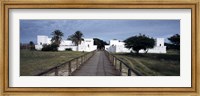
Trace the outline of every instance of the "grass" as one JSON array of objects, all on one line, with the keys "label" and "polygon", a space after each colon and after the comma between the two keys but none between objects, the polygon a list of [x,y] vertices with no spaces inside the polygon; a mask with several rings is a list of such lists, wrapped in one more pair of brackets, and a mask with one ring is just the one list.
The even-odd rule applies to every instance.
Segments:
[{"label": "grass", "polygon": [[20,50],[20,75],[23,76],[32,76],[44,71],[53,67],[57,65],[58,64],[60,64],[70,60],[76,57],[80,56],[84,54],[83,52],[68,51],[60,52],[52,52],[36,51],[24,50]]},{"label": "grass", "polygon": [[128,64],[129,64],[129,66],[138,71],[142,74],[146,76],[179,76],[180,74],[180,53],[177,51],[173,50],[169,50],[166,54],[139,54],[139,55],[128,53],[118,53],[113,55],[115,55],[122,60]]}]

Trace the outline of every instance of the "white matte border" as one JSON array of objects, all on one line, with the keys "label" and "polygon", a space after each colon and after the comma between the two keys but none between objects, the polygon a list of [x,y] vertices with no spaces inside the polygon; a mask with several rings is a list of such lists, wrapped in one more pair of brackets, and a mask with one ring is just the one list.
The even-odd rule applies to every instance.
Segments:
[{"label": "white matte border", "polygon": [[[9,9],[9,87],[191,87],[191,9]],[[19,72],[20,68],[19,46],[20,42],[19,33],[20,32],[19,28],[19,19],[152,19],[156,20],[157,19],[170,20],[175,19],[175,20],[179,19],[180,21],[181,48],[180,71],[181,71],[180,76],[129,76],[131,77],[125,76],[68,76],[20,76]]]}]

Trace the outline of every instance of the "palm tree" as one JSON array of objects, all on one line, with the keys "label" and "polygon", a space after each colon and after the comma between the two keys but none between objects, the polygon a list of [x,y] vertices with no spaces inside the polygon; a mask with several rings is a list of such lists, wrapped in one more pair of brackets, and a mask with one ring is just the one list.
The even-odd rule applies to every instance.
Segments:
[{"label": "palm tree", "polygon": [[77,47],[79,44],[82,44],[80,43],[85,40],[82,38],[83,36],[82,32],[78,31],[77,30],[74,34],[69,36],[68,39],[68,40],[72,40],[73,44],[74,42]]},{"label": "palm tree", "polygon": [[51,35],[53,35],[52,39],[51,40],[52,45],[56,45],[58,48],[61,42],[63,34],[64,36],[63,32],[59,31],[61,30],[56,30],[54,31],[53,31]]}]

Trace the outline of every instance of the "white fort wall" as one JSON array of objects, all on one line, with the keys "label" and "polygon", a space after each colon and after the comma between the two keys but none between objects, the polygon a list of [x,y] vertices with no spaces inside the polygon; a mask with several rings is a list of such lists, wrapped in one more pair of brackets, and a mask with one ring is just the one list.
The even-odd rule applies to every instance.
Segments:
[{"label": "white fort wall", "polygon": [[[71,51],[85,51],[89,52],[97,49],[97,46],[92,44],[94,43],[94,40],[92,39],[84,39],[84,41],[82,41],[80,45],[76,46],[75,45],[71,40],[62,40],[60,46],[58,47],[58,51],[65,51],[65,49],[70,48],[73,50]],[[37,50],[41,50],[43,47],[43,45],[48,44],[46,45],[51,44],[51,38],[47,38],[49,37],[47,36],[38,35],[37,38],[37,45],[35,45],[35,47]]]},{"label": "white fort wall", "polygon": [[[75,45],[71,40],[62,40],[60,46],[58,48],[59,51],[63,51],[67,48],[71,48],[74,51],[84,51],[89,52],[97,49],[97,45],[94,45],[94,40],[92,39],[85,38],[84,41],[82,41],[80,45],[76,46]],[[105,45],[105,50],[110,52],[117,53],[121,52],[125,53],[133,51],[125,47],[125,43],[118,40],[110,40],[109,45]],[[146,53],[166,53],[166,46],[164,46],[164,38],[158,38],[156,39],[156,43],[154,47],[155,48],[148,49],[148,52]],[[41,50],[44,44],[48,44],[47,45],[51,43],[51,38],[48,38],[48,36],[44,36],[38,35],[37,38],[37,45],[35,45],[35,47],[37,50]],[[146,52],[143,50],[138,51],[141,53],[142,53]]]}]

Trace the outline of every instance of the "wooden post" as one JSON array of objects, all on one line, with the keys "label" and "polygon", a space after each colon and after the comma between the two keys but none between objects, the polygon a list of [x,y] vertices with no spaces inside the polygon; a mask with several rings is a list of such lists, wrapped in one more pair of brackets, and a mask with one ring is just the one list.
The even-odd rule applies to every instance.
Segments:
[{"label": "wooden post", "polygon": [[111,61],[113,64],[113,58],[111,54]]},{"label": "wooden post", "polygon": [[114,66],[115,61],[114,63],[114,59],[115,60],[114,56],[112,56],[113,58],[112,62]]},{"label": "wooden post", "polygon": [[85,58],[84,62],[86,62],[87,58],[87,56],[88,54],[83,57]]},{"label": "wooden post", "polygon": [[111,57],[109,53],[109,59],[111,63]]},{"label": "wooden post", "polygon": [[120,68],[119,69],[122,76],[122,62],[120,60]]},{"label": "wooden post", "polygon": [[82,64],[82,56],[80,57],[81,61],[80,59],[80,64]]},{"label": "wooden post", "polygon": [[69,61],[68,67],[68,71],[69,75],[68,73],[69,77],[71,74],[71,61]]},{"label": "wooden post", "polygon": [[85,54],[83,57],[83,64],[85,61]]},{"label": "wooden post", "polygon": [[84,62],[84,57],[86,56],[81,57],[83,58],[83,64]]},{"label": "wooden post", "polygon": [[83,64],[83,56],[81,56],[81,64]]},{"label": "wooden post", "polygon": [[56,67],[55,70],[55,76],[58,76],[58,67]]},{"label": "wooden post", "polygon": [[87,60],[88,54],[86,55],[85,56],[85,63]]},{"label": "wooden post", "polygon": [[128,76],[131,76],[131,69],[129,67],[128,72]]},{"label": "wooden post", "polygon": [[78,61],[78,57],[76,60],[76,69],[78,69],[79,65]]},{"label": "wooden post", "polygon": [[84,57],[84,63],[87,59],[87,53]]},{"label": "wooden post", "polygon": [[87,60],[88,54],[86,54],[85,57],[85,63]]},{"label": "wooden post", "polygon": [[86,63],[87,59],[88,54],[87,54],[83,57],[85,58],[84,63],[85,61]]},{"label": "wooden post", "polygon": [[115,57],[115,67],[117,70],[117,59]]}]

